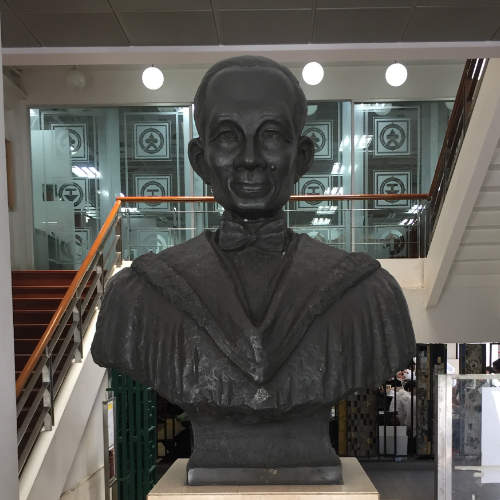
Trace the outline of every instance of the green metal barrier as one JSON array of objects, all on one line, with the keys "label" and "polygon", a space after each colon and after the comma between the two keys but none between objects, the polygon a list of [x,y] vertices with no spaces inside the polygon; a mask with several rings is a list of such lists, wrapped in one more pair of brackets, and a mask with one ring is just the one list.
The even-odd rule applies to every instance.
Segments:
[{"label": "green metal barrier", "polygon": [[132,378],[110,369],[111,390],[115,398],[115,433],[118,491],[118,500],[145,500],[147,495],[156,482],[157,436],[157,404],[155,391],[136,382]]}]

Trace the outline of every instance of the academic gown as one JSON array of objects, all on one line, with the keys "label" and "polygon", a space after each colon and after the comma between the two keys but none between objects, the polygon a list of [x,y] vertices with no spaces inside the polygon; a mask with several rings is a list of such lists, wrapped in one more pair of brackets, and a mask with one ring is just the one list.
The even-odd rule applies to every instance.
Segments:
[{"label": "academic gown", "polygon": [[[415,340],[406,302],[396,281],[377,261],[363,253],[348,253],[316,241],[306,235],[293,233],[286,253],[284,267],[260,324],[252,324],[235,290],[234,277],[228,271],[214,246],[214,233],[208,232],[155,255],[150,253],[137,258],[130,267],[121,271],[109,282],[98,319],[92,354],[97,364],[114,368],[155,389],[162,397],[183,408],[190,416],[195,430],[195,450],[190,463],[250,466],[264,463],[271,467],[278,461],[287,466],[338,461],[326,438],[329,412],[332,405],[356,389],[377,386],[408,365],[415,351]],[[290,433],[299,436],[305,421],[308,431],[307,443],[298,438],[290,441]],[[248,450],[249,441],[256,449],[255,454]]]}]

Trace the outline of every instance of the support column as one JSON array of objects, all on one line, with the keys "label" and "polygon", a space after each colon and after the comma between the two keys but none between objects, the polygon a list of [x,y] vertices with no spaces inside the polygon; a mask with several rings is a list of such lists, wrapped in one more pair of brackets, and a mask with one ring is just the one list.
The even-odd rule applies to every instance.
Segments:
[{"label": "support column", "polygon": [[[2,498],[16,500],[18,495],[16,408],[15,403],[15,371],[11,276],[9,220],[8,214],[5,145],[4,105],[3,94],[3,73],[0,73],[0,235],[0,281],[2,285],[0,289],[0,320],[2,325],[0,329],[0,457],[0,481]],[[0,63],[2,62],[1,45],[0,41]]]}]

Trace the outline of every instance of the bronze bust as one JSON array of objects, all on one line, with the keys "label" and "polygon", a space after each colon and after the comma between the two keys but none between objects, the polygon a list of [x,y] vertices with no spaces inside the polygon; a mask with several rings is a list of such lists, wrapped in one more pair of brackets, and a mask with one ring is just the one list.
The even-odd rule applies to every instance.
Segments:
[{"label": "bronze bust", "polygon": [[143,255],[114,277],[107,288],[100,314],[91,354],[99,365],[115,368],[156,389],[163,397],[182,407],[191,418],[195,445],[188,465],[187,484],[304,484],[337,483],[342,481],[340,462],[329,439],[329,416],[332,405],[354,390],[379,384],[409,363],[416,347],[405,298],[397,282],[368,255],[341,251],[287,229],[282,209],[300,176],[312,165],[314,147],[310,138],[301,135],[306,115],[306,100],[297,80],[288,69],[266,58],[243,56],[219,62],[205,74],[195,98],[195,118],[200,137],[189,142],[189,158],[194,169],[213,190],[216,200],[226,209],[219,228],[160,253]]}]

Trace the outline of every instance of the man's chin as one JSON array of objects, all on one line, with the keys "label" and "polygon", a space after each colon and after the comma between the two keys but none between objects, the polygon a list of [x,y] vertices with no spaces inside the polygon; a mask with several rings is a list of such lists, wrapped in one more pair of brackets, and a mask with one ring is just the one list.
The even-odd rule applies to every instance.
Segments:
[{"label": "man's chin", "polygon": [[281,209],[284,204],[280,204],[275,201],[270,203],[269,200],[253,199],[247,199],[241,200],[232,200],[234,202],[224,207],[231,212],[233,212],[243,218],[255,219],[268,217],[273,215]]}]

